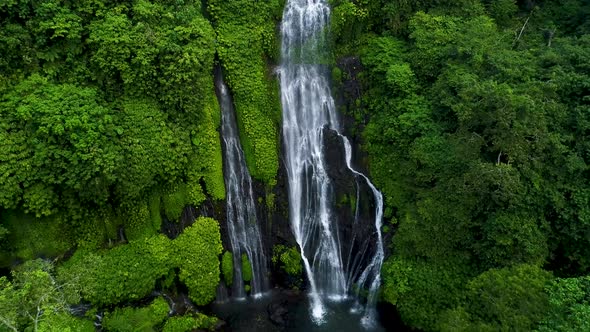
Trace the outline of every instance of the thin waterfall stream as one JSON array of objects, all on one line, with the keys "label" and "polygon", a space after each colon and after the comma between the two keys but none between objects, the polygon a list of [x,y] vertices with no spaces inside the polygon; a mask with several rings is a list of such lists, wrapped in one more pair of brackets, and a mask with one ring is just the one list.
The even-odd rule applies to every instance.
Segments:
[{"label": "thin waterfall stream", "polygon": [[[311,316],[317,324],[321,324],[328,311],[326,303],[344,301],[354,294],[357,304],[351,311],[363,313],[362,323],[366,327],[371,327],[375,321],[376,312],[375,308],[377,292],[380,286],[380,271],[384,256],[381,230],[383,203],[382,195],[367,177],[352,167],[352,149],[349,140],[341,134],[335,104],[331,94],[328,77],[328,68],[325,64],[328,55],[326,39],[330,20],[330,9],[326,0],[287,0],[281,27],[282,41],[281,53],[283,62],[279,68],[283,122],[284,152],[288,178],[289,196],[289,208],[291,227],[299,247],[308,281]],[[358,254],[353,252],[344,253],[342,244],[354,240],[341,237],[333,200],[334,190],[328,173],[325,149],[323,145],[325,129],[335,131],[344,145],[346,165],[357,181],[365,181],[372,191],[375,208],[374,232],[372,237],[360,241],[377,241],[377,245],[371,246],[372,253],[366,254],[361,263],[347,264]],[[361,289],[367,292],[366,302],[364,306],[359,303]],[[364,247],[369,248],[368,242]]]},{"label": "thin waterfall stream", "polygon": [[227,227],[231,245],[233,264],[233,279],[231,296],[237,299],[246,299],[247,291],[244,282],[244,272],[241,268],[246,257],[251,269],[250,294],[255,298],[262,296],[269,288],[267,263],[256,213],[256,207],[252,187],[252,180],[246,164],[238,133],[233,103],[229,91],[222,78],[220,72],[216,76],[215,83],[220,104],[222,117],[222,135],[224,150],[224,172],[226,187]]}]

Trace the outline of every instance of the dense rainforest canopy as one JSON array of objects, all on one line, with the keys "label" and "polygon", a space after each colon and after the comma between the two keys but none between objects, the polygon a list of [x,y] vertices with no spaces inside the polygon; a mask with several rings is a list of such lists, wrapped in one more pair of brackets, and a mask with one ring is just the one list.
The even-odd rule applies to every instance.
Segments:
[{"label": "dense rainforest canopy", "polygon": [[[165,230],[178,224],[186,206],[200,207],[204,202],[223,202],[225,195],[219,127],[220,111],[213,84],[214,66],[221,66],[233,95],[243,149],[251,175],[269,192],[266,203],[272,209],[272,189],[279,181],[281,107],[275,69],[280,60],[278,30],[285,0],[127,0],[5,0],[0,2],[0,262],[0,331],[93,331],[97,314],[105,331],[161,330],[180,331],[215,328],[216,319],[195,311],[169,317],[167,302],[152,291],[185,292],[197,307],[211,303],[223,274],[220,270],[223,250],[219,222],[203,216],[173,235]],[[405,325],[426,331],[590,331],[590,2],[578,0],[331,0],[330,54],[326,58],[342,115],[352,120],[348,130],[360,140],[369,174],[386,199],[385,226],[390,250],[383,268],[381,300],[395,305]],[[273,261],[294,274],[302,274],[296,250],[279,246]]]}]

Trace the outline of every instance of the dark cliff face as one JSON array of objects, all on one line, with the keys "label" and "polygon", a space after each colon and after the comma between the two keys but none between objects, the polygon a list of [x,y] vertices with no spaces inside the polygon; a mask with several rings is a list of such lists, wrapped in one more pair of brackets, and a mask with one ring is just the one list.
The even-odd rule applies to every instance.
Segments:
[{"label": "dark cliff face", "polygon": [[282,159],[280,158],[279,168],[276,185],[271,188],[267,187],[262,183],[253,179],[253,188],[255,199],[257,203],[257,214],[265,252],[269,260],[268,263],[270,274],[269,278],[272,286],[284,288],[292,288],[295,284],[293,279],[289,276],[280,268],[278,263],[272,263],[273,248],[278,245],[282,245],[288,247],[292,247],[297,245],[291,229],[289,217],[289,207],[286,169]]},{"label": "dark cliff face", "polygon": [[[365,85],[363,78],[364,67],[358,56],[350,56],[340,58],[336,60],[336,67],[341,73],[340,77],[333,77],[334,81],[332,85],[332,91],[340,116],[341,132],[348,137],[352,147],[352,164],[355,169],[370,178],[369,165],[368,157],[363,148],[363,139],[361,134],[369,120],[369,116],[362,99]],[[393,232],[383,233],[383,243],[390,243]],[[368,187],[363,191],[370,196],[369,200],[373,200]],[[386,257],[389,251],[387,246],[384,246]],[[387,218],[384,216],[383,225],[387,224]],[[384,205],[384,212],[388,205]],[[371,225],[373,225],[374,220],[371,220]],[[361,207],[367,209],[367,205]],[[343,150],[341,157],[344,158]]]},{"label": "dark cliff face", "polygon": [[[334,216],[337,220],[339,236],[341,243],[342,252],[345,268],[353,274],[358,271],[358,266],[364,266],[369,259],[368,255],[375,252],[375,246],[377,242],[375,228],[376,203],[372,191],[364,179],[354,174],[347,166],[345,156],[345,149],[342,139],[335,131],[324,128],[324,146],[327,158],[327,172],[334,187]],[[353,157],[353,168],[356,166]],[[353,146],[353,150],[359,148]]]},{"label": "dark cliff face", "polygon": [[[229,243],[229,239],[227,236],[227,230],[225,208],[225,202],[223,201],[212,199],[210,195],[206,194],[206,200],[197,207],[193,206],[186,206],[183,211],[178,221],[172,221],[167,218],[165,214],[161,214],[162,221],[161,232],[171,239],[174,239],[180,235],[185,228],[193,224],[197,218],[201,216],[213,218],[219,222],[222,240],[224,247]],[[202,184],[204,189],[204,184]]]}]

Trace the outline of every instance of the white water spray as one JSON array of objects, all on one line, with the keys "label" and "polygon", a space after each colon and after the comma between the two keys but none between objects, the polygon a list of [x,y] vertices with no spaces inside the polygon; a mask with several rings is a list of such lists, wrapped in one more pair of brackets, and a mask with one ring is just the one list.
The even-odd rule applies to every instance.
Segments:
[{"label": "white water spray", "polygon": [[[316,322],[321,323],[326,313],[325,301],[337,301],[347,299],[354,283],[357,291],[363,288],[369,291],[363,322],[367,327],[373,321],[376,295],[380,285],[380,270],[384,255],[380,229],[381,225],[383,200],[381,195],[366,176],[353,169],[351,163],[351,147],[347,138],[341,135],[345,147],[347,168],[356,176],[366,181],[373,193],[376,206],[375,219],[375,231],[378,243],[371,259],[365,266],[359,263],[353,269],[345,269],[341,241],[354,241],[350,239],[341,239],[332,206],[333,186],[327,174],[322,132],[327,128],[339,132],[339,126],[334,101],[331,95],[326,67],[321,65],[327,59],[326,40],[330,17],[330,8],[325,0],[288,0],[284,11],[281,29],[282,35],[282,63],[279,70],[283,113],[283,131],[286,167],[289,181],[289,202],[291,227],[300,250],[309,284],[312,316]],[[350,259],[350,254],[344,259]]]},{"label": "white water spray", "polygon": [[234,273],[232,287],[232,297],[239,299],[245,299],[246,295],[242,272],[242,255],[245,254],[251,266],[252,274],[250,294],[255,298],[260,296],[268,290],[267,261],[264,251],[260,232],[258,226],[255,203],[253,196],[251,177],[246,166],[244,155],[239,139],[232,100],[228,90],[220,75],[216,76],[216,86],[222,113],[222,134],[224,146],[224,174],[226,186],[227,204],[227,218],[228,232],[232,249]]}]

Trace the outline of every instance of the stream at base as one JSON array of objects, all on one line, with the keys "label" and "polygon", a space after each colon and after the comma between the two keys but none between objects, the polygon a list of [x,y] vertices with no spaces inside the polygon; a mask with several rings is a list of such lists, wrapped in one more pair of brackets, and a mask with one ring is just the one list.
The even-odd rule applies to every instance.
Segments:
[{"label": "stream at base", "polygon": [[401,322],[394,309],[390,307],[378,309],[377,322],[373,327],[368,329],[361,324],[362,312],[356,313],[350,312],[354,305],[354,300],[346,300],[335,303],[331,302],[325,302],[326,312],[323,323],[319,326],[309,314],[311,303],[305,293],[287,290],[276,289],[266,293],[261,299],[233,300],[222,303],[214,303],[211,307],[212,313],[226,322],[223,331],[248,332],[276,332],[280,331],[297,332],[313,332],[317,331],[344,332],[371,331],[377,332],[388,331],[409,331]]}]

